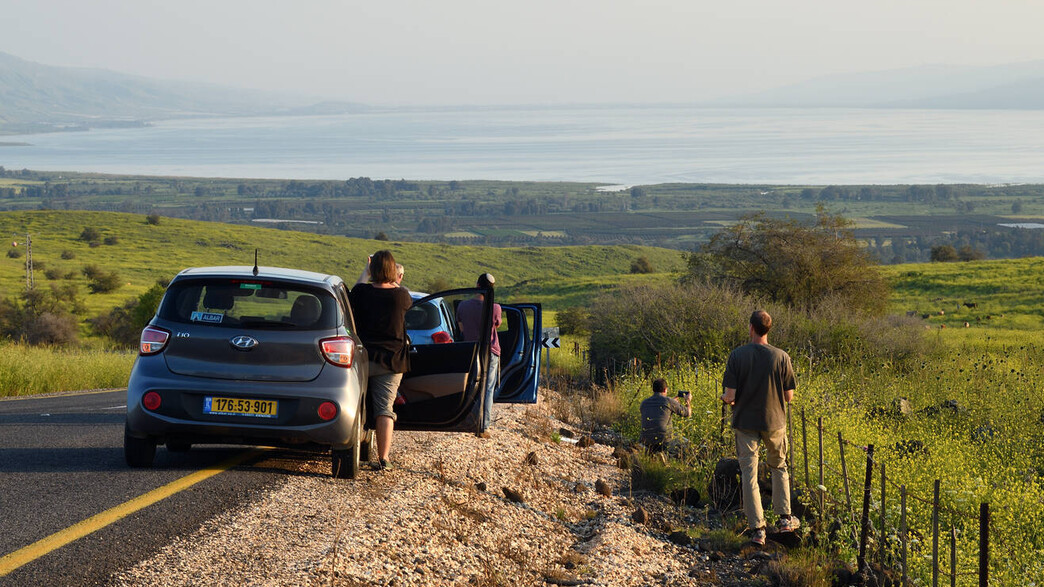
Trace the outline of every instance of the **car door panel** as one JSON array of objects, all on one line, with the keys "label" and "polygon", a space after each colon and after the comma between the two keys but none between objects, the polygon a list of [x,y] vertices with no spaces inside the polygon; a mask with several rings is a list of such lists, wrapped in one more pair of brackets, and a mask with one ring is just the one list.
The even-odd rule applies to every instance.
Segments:
[{"label": "car door panel", "polygon": [[400,384],[401,402],[395,406],[397,428],[411,430],[476,431],[481,424],[482,390],[485,384],[490,344],[489,338],[472,341],[461,341],[455,313],[459,303],[480,293],[488,293],[481,309],[482,331],[489,332],[492,326],[492,291],[475,288],[465,288],[436,293],[414,301],[414,305],[432,303],[440,306],[440,311],[449,315],[447,319],[455,342],[415,344],[410,348],[410,369]]},{"label": "car door panel", "polygon": [[501,345],[500,383],[494,402],[503,403],[536,403],[539,384],[540,358],[542,324],[541,305],[531,303],[520,303],[518,304],[502,304],[503,323],[508,325],[506,332],[501,332],[499,338]]}]

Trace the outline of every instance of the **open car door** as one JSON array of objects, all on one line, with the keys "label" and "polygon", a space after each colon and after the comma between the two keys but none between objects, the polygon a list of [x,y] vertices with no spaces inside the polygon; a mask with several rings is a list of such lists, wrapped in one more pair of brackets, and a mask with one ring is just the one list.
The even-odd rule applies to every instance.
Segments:
[{"label": "open car door", "polygon": [[416,300],[406,315],[406,333],[421,331],[440,333],[422,337],[410,347],[410,371],[403,376],[395,408],[397,429],[475,432],[481,428],[483,392],[487,375],[491,337],[482,337],[478,340],[464,340],[458,321],[458,310],[462,304],[478,304],[480,312],[470,312],[470,316],[481,320],[480,332],[492,332],[492,289],[464,288],[435,293]]},{"label": "open car door", "polygon": [[539,380],[542,322],[540,304],[528,303],[502,304],[502,322],[497,334],[501,348],[500,373],[500,384],[495,396],[495,403],[536,403]]}]

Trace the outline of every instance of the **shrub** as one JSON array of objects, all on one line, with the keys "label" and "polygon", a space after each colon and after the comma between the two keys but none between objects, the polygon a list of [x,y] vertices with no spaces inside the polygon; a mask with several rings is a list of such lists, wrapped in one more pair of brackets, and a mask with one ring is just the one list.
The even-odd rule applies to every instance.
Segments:
[{"label": "shrub", "polygon": [[118,236],[112,235],[114,236],[109,236],[104,238],[103,243],[106,245],[114,245],[118,244],[119,240]]},{"label": "shrub", "polygon": [[96,332],[117,342],[133,347],[138,341],[141,331],[148,323],[155,314],[165,289],[164,285],[158,283],[137,298],[129,300],[122,305],[94,318],[89,321]]},{"label": "shrub", "polygon": [[16,247],[8,248],[7,255],[9,258],[20,258],[24,256],[24,254],[22,250]]},{"label": "shrub", "polygon": [[579,306],[575,306],[558,312],[556,315],[556,323],[562,335],[584,334],[590,331],[590,323],[591,316],[589,311],[585,308]]},{"label": "shrub", "polygon": [[67,250],[63,250],[60,255],[61,259],[65,260],[69,260],[74,259],[76,255],[73,251]]},{"label": "shrub", "polygon": [[146,215],[146,224],[152,225],[156,225],[160,224],[160,215],[154,212]]},{"label": "shrub", "polygon": [[426,284],[426,291],[429,293],[433,293],[450,289],[454,286],[444,277],[439,276],[432,279]]},{"label": "shrub", "polygon": [[121,279],[118,273],[114,272],[106,272],[96,276],[88,282],[88,287],[92,293],[107,293],[117,290],[122,284]]},{"label": "shrub", "polygon": [[651,263],[647,257],[642,256],[632,261],[630,268],[630,273],[635,274],[649,274],[655,272]]},{"label": "shrub", "polygon": [[27,321],[25,327],[25,341],[32,345],[45,345],[62,346],[77,342],[77,323],[74,317],[68,314],[53,314],[48,311]]},{"label": "shrub", "polygon": [[796,310],[782,305],[763,302],[730,288],[706,283],[690,283],[656,286],[635,286],[621,289],[598,298],[594,303],[590,345],[591,362],[599,373],[602,369],[618,370],[635,358],[647,366],[668,360],[704,362],[722,361],[733,348],[748,341],[748,321],[752,309],[763,308],[774,316],[774,325],[769,338],[772,344],[788,351],[796,360],[800,357],[813,361],[865,362],[875,364],[888,363],[897,368],[906,368],[931,352],[920,321],[906,318],[865,316],[852,311],[842,297],[828,298],[810,310]]},{"label": "shrub", "polygon": [[94,242],[98,242],[101,238],[101,234],[96,228],[92,227],[85,227],[79,236],[79,240],[90,243]]}]

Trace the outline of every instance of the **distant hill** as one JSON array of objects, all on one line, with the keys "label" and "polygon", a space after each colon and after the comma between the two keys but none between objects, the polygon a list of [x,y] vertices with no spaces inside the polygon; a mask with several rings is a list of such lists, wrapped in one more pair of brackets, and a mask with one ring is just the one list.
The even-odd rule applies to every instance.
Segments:
[{"label": "distant hill", "polygon": [[734,97],[719,104],[733,106],[784,107],[924,108],[1018,109],[1044,109],[1044,60],[993,66],[964,66],[934,65],[893,70],[830,75],[753,94]]},{"label": "distant hill", "polygon": [[326,102],[314,107],[306,98],[267,92],[236,89],[212,85],[159,80],[98,69],[59,67],[38,64],[0,51],[0,133],[31,132],[120,125],[140,125],[146,121],[191,116],[230,116],[296,114],[313,112],[338,113],[364,109],[363,105],[339,102]]}]

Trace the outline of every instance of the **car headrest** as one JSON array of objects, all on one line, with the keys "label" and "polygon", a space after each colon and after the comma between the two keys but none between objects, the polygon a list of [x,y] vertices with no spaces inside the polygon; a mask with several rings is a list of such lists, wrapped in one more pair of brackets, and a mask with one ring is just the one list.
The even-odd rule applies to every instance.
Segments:
[{"label": "car headrest", "polygon": [[321,302],[314,296],[306,294],[300,296],[295,300],[291,310],[290,317],[291,322],[298,326],[309,326],[314,324],[319,318],[321,314]]}]

